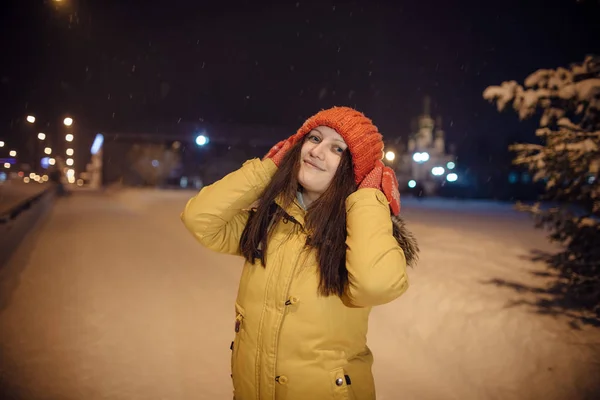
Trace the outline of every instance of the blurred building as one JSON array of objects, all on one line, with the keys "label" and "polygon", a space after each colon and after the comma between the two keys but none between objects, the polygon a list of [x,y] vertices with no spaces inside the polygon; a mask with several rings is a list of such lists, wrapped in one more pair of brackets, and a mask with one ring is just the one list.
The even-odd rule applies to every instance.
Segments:
[{"label": "blurred building", "polygon": [[265,126],[229,124],[181,125],[176,128],[156,128],[154,132],[103,132],[102,143],[93,152],[92,162],[88,164],[85,176],[88,182],[95,181],[95,186],[119,183],[130,186],[153,186],[190,188],[197,189],[204,185],[212,183],[238,168],[247,160],[254,157],[262,157],[278,139],[290,135],[285,129]]},{"label": "blurred building", "polygon": [[431,195],[437,193],[439,188],[447,183],[458,184],[458,175],[455,171],[456,165],[456,156],[446,150],[445,136],[442,126],[442,120],[439,115],[435,121],[431,115],[430,98],[426,97],[424,101],[423,113],[418,117],[412,127],[407,145],[400,138],[390,141],[386,141],[386,151],[385,158],[388,165],[395,169],[401,191],[411,190],[418,194]]}]

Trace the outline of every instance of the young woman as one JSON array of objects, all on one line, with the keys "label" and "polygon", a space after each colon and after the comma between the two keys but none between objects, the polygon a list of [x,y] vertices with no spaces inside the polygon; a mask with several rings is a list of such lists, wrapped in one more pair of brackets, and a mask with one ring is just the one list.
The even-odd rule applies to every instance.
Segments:
[{"label": "young woman", "polygon": [[308,119],[296,134],[274,146],[263,160],[253,159],[219,181],[204,188],[188,202],[181,217],[185,225],[203,246],[218,252],[242,256],[246,261],[242,271],[235,308],[234,338],[231,363],[235,400],[279,400],[376,399],[371,367],[374,359],[365,341],[371,307],[393,301],[408,288],[406,267],[415,261],[418,250],[416,243],[397,216],[400,210],[400,199],[395,174],[381,162],[383,151],[382,137],[370,120],[358,111],[345,107],[335,107],[320,112]]}]

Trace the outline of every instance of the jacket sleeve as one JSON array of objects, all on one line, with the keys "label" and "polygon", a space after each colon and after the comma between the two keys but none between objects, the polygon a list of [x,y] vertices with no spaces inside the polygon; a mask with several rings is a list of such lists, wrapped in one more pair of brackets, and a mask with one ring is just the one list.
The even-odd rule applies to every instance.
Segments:
[{"label": "jacket sleeve", "polygon": [[188,201],[181,216],[182,221],[186,227],[202,245],[212,250],[223,253],[236,255],[240,255],[239,242],[249,216],[249,208],[259,197],[270,181],[277,168],[271,159],[263,160],[253,159],[244,163],[242,167],[209,186],[204,187],[199,193]]},{"label": "jacket sleeve", "polygon": [[388,202],[383,193],[377,189],[365,188],[352,193],[346,200],[347,220],[347,239],[346,266],[349,273],[350,282],[346,295],[354,306],[363,307],[375,306],[387,303],[397,298],[408,289],[408,280],[406,270],[406,259],[403,251],[394,237]]}]

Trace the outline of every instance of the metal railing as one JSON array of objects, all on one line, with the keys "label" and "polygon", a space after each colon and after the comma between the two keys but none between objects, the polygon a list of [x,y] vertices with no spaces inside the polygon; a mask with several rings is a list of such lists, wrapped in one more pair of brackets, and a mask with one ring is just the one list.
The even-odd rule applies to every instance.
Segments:
[{"label": "metal railing", "polygon": [[46,188],[29,196],[27,196],[0,210],[0,267],[4,265],[10,258],[30,231],[35,227],[37,223],[50,209],[53,203],[56,190],[56,186],[52,184],[48,184]]}]

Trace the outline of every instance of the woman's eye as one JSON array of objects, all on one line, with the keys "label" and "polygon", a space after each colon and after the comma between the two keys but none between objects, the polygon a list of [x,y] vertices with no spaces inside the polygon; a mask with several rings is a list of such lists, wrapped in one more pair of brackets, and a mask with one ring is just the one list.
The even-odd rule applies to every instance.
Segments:
[{"label": "woman's eye", "polygon": [[320,142],[319,141],[319,138],[317,136],[313,135],[310,135],[308,139],[316,143]]},{"label": "woman's eye", "polygon": [[339,154],[342,154],[344,151],[344,149],[338,146],[336,146],[334,150]]}]

